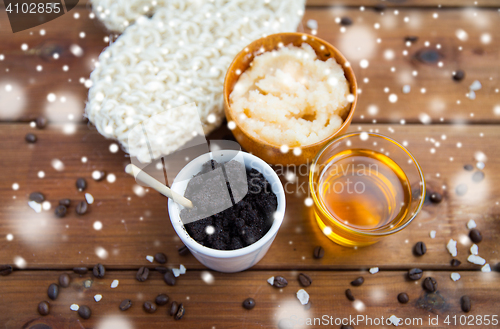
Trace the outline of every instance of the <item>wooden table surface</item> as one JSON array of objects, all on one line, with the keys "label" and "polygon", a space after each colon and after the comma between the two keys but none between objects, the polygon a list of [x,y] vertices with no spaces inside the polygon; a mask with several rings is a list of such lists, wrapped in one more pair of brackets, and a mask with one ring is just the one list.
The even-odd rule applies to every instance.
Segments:
[{"label": "wooden table surface", "polygon": [[[88,77],[99,54],[107,44],[105,37],[115,38],[95,19],[91,19],[86,4],[81,2],[71,13],[39,27],[13,34],[3,6],[0,15],[0,187],[0,263],[13,265],[14,273],[0,278],[0,328],[273,328],[289,319],[298,328],[304,328],[306,319],[333,317],[333,327],[341,327],[334,319],[362,316],[374,319],[393,315],[413,322],[402,327],[427,328],[469,327],[464,321],[478,328],[497,327],[477,321],[500,316],[497,305],[500,301],[500,174],[498,170],[500,161],[500,50],[497,33],[500,29],[500,2],[492,0],[475,1],[433,0],[381,1],[386,10],[373,10],[377,2],[370,0],[310,0],[300,30],[310,34],[306,21],[313,18],[319,25],[317,35],[339,48],[352,64],[361,90],[357,109],[350,130],[379,132],[404,143],[421,164],[429,190],[441,193],[444,200],[437,205],[427,201],[415,221],[406,229],[370,247],[355,249],[340,247],[326,238],[316,225],[304,200],[308,196],[307,177],[299,175],[296,182],[288,182],[282,172],[282,183],[305,187],[287,195],[287,209],[284,222],[269,252],[256,266],[242,273],[224,274],[208,270],[191,255],[179,256],[177,250],[182,245],[169,221],[165,198],[154,191],[136,195],[135,181],[123,171],[129,160],[123,151],[112,153],[109,148],[114,142],[103,137],[82,118],[88,89],[82,83]],[[188,272],[177,279],[177,286],[167,286],[158,272],[152,270],[149,280],[141,283],[135,280],[135,273],[140,266],[158,267],[145,257],[163,251],[168,257],[167,267],[185,266]],[[185,305],[186,315],[178,322],[167,314],[167,306],[159,307],[155,314],[147,314],[141,306],[144,301],[153,300],[158,293],[166,293],[174,300]],[[467,262],[471,244],[466,223],[473,218],[483,235],[478,254],[492,267],[492,273],[481,272],[481,267]],[[38,302],[47,299],[47,286],[57,282],[60,273],[70,273],[71,287],[61,289],[59,298],[51,303],[51,315],[42,318],[37,311]],[[95,201],[84,216],[76,216],[74,205],[85,198],[75,187],[75,179],[85,177]],[[438,281],[438,292],[430,295],[422,290],[422,281],[408,281],[406,271],[417,266]],[[311,306],[305,309],[294,296],[300,287],[296,277],[303,271],[314,280],[306,290],[310,294]],[[42,191],[52,208],[36,214],[28,205],[28,194]],[[71,268],[78,266],[92,267],[97,263],[103,263],[107,270],[104,278],[75,274]],[[55,218],[54,209],[62,197],[73,200],[68,214],[64,219]],[[451,267],[446,244],[451,239],[457,240],[459,267]],[[84,321],[69,306],[75,304],[90,306],[93,316]],[[271,287],[265,280],[280,274],[289,280],[288,286],[282,289]],[[116,176],[116,182],[93,181],[90,175],[96,169]],[[51,122],[43,131],[30,127],[29,121],[44,115]],[[437,51],[439,60],[427,64],[417,59],[422,51]],[[429,251],[422,257],[413,256],[412,249],[417,241],[424,241]],[[460,310],[460,297],[464,295],[471,296],[472,310],[467,314]],[[210,135],[209,139],[231,138],[230,132],[224,126]],[[474,100],[468,98],[469,87],[477,79],[482,85]],[[248,296],[256,299],[256,307],[248,312],[240,305]],[[134,301],[131,309],[122,313],[117,306],[125,297]],[[349,16],[354,23],[343,30],[335,18]],[[325,249],[324,259],[313,259],[313,248],[320,245]],[[27,144],[23,138],[29,131],[39,136],[36,144]],[[465,80],[458,82],[452,80],[452,71],[465,70]],[[69,50],[75,43],[83,49],[83,56],[77,58]],[[397,294],[407,292],[411,301],[407,304],[398,303]],[[361,287],[351,287],[349,283],[361,275],[366,281]],[[469,187],[465,195],[459,196],[455,190],[460,183]],[[357,301],[351,303],[343,294],[350,287]],[[355,327],[389,328],[390,324],[368,325],[364,322]],[[476,183],[471,177],[478,171],[484,172],[484,179]],[[55,170],[52,163],[56,159],[65,164],[62,171]],[[487,156],[482,170],[475,167],[481,155]],[[418,40],[410,45],[405,44],[405,36],[418,36]],[[462,278],[454,283],[449,276],[455,271]],[[48,93],[56,94],[56,102],[47,102]],[[380,267],[380,273],[368,274],[370,267]],[[120,280],[117,289],[110,288],[112,280]],[[366,69],[359,66],[364,58],[370,63]],[[410,85],[410,93],[402,93],[403,85]],[[395,103],[388,101],[391,94],[398,96]],[[464,169],[466,164],[475,166],[472,172]],[[102,294],[102,301],[93,301],[96,294]],[[20,49],[24,42],[30,47],[26,52]],[[55,51],[61,55],[57,60],[51,56]],[[95,230],[95,222],[103,224],[101,229]],[[437,326],[428,321],[439,317]],[[464,30],[468,38],[457,38]]]}]

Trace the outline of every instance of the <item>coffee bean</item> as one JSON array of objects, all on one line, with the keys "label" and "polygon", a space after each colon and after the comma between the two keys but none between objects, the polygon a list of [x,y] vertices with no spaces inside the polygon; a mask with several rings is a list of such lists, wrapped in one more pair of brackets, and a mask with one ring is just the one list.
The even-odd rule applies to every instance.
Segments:
[{"label": "coffee bean", "polygon": [[420,38],[417,36],[406,36],[405,38],[405,42],[409,42],[413,43],[417,41]]},{"label": "coffee bean", "polygon": [[28,143],[35,143],[37,140],[37,136],[31,133],[29,133],[25,135],[25,141]]},{"label": "coffee bean", "polygon": [[384,4],[382,3],[377,3],[376,5],[375,3],[374,10],[378,12],[383,12],[388,7]]},{"label": "coffee bean", "polygon": [[85,305],[81,305],[79,308],[78,312],[79,316],[83,318],[84,319],[89,319],[91,316],[91,311],[89,307]]},{"label": "coffee bean", "polygon": [[459,69],[460,70],[455,71],[453,75],[452,76],[453,80],[458,81],[459,81],[463,80],[465,76],[465,72],[464,71]]},{"label": "coffee bean", "polygon": [[177,313],[176,312],[174,319],[176,320],[181,320],[185,313],[185,309],[182,303],[181,303],[178,308]]},{"label": "coffee bean", "polygon": [[70,199],[63,199],[59,200],[59,205],[66,206],[64,207],[69,207],[71,203]]},{"label": "coffee bean", "polygon": [[66,206],[60,205],[58,206],[57,206],[55,210],[55,214],[58,218],[62,218],[66,216],[67,210]]},{"label": "coffee bean", "polygon": [[345,26],[349,26],[353,24],[353,23],[352,19],[346,16],[345,16],[341,18],[340,23],[341,25]]},{"label": "coffee bean", "polygon": [[57,284],[52,283],[52,284],[49,285],[47,292],[48,297],[53,300],[57,299],[59,292],[59,288]]},{"label": "coffee bean", "polygon": [[161,266],[157,266],[159,267],[155,267],[155,270],[163,274],[165,274],[168,270],[168,268]]},{"label": "coffee bean", "polygon": [[465,166],[464,164],[464,169],[468,171],[471,171],[475,168],[470,164],[466,164]]},{"label": "coffee bean", "polygon": [[163,253],[156,253],[154,257],[154,258],[157,262],[161,264],[165,264],[167,261],[167,256]]},{"label": "coffee bean", "polygon": [[401,293],[399,294],[398,294],[397,298],[400,303],[404,304],[408,303],[409,299],[408,295],[405,293]]},{"label": "coffee bean", "polygon": [[148,278],[149,274],[149,270],[148,268],[143,266],[144,267],[140,267],[136,274],[136,277],[137,281],[142,282],[146,281]]},{"label": "coffee bean", "polygon": [[361,286],[364,282],[364,278],[362,277],[358,277],[358,278],[352,281],[351,284],[353,286]]},{"label": "coffee bean", "polygon": [[307,275],[303,273],[300,273],[298,277],[300,283],[303,287],[307,287],[311,285],[312,283],[312,279]]},{"label": "coffee bean", "polygon": [[355,297],[353,295],[351,290],[350,289],[346,289],[345,294],[348,300],[353,301],[355,300]]},{"label": "coffee bean", "polygon": [[80,192],[86,189],[87,187],[87,183],[85,179],[83,178],[78,178],[76,182],[76,187]]},{"label": "coffee bean", "polygon": [[76,212],[78,215],[82,215],[86,213],[88,208],[88,206],[86,202],[84,201],[82,201],[78,203],[76,207]]},{"label": "coffee bean", "polygon": [[176,314],[178,310],[178,306],[177,302],[173,301],[170,308],[169,313],[172,316]]},{"label": "coffee bean", "polygon": [[48,122],[48,121],[45,117],[39,116],[41,117],[37,117],[35,121],[36,126],[38,129],[42,129],[45,128]]},{"label": "coffee bean", "polygon": [[460,261],[456,259],[452,259],[451,262],[451,266],[456,267],[462,264],[461,263]]},{"label": "coffee bean", "polygon": [[471,308],[471,302],[470,297],[465,295],[466,296],[462,296],[460,302],[461,300],[461,307],[462,311],[467,313],[470,312]]},{"label": "coffee bean", "polygon": [[284,277],[280,276],[275,276],[273,285],[278,288],[282,288],[286,287],[288,283],[286,279]]},{"label": "coffee bean", "polygon": [[435,193],[431,193],[429,199],[432,203],[436,203],[437,204],[441,202],[442,200],[442,195],[440,193],[434,192]]},{"label": "coffee bean", "polygon": [[349,325],[342,325],[340,329],[354,329],[354,327]]},{"label": "coffee bean", "polygon": [[187,256],[190,252],[188,248],[186,246],[182,246],[182,247],[178,249],[178,254],[181,256]]},{"label": "coffee bean", "polygon": [[132,305],[132,301],[130,299],[126,299],[124,300],[120,303],[119,308],[121,311],[125,311],[129,309]]},{"label": "coffee bean", "polygon": [[440,53],[433,49],[422,49],[415,54],[415,58],[419,61],[426,64],[433,64],[438,62],[441,58],[442,57]]},{"label": "coffee bean", "polygon": [[323,258],[324,256],[325,251],[324,250],[321,246],[316,246],[314,250],[313,255],[314,258],[319,259]]},{"label": "coffee bean", "polygon": [[470,239],[475,243],[478,243],[482,241],[482,235],[479,230],[478,230],[474,228],[470,230],[469,235]]},{"label": "coffee bean", "polygon": [[166,305],[168,303],[169,297],[165,294],[159,294],[155,299],[155,303],[160,306]]},{"label": "coffee bean", "polygon": [[421,269],[417,268],[413,268],[408,271],[408,275],[409,279],[414,280],[418,280],[422,277],[423,273],[423,271]]},{"label": "coffee bean", "polygon": [[421,242],[417,242],[415,246],[414,247],[414,251],[416,255],[421,256],[425,254],[427,250],[426,247],[425,243]]},{"label": "coffee bean", "polygon": [[38,304],[38,310],[39,314],[44,316],[49,314],[50,312],[50,305],[47,301],[43,301]]},{"label": "coffee bean", "polygon": [[73,272],[77,274],[83,275],[87,273],[88,272],[88,268],[84,267],[75,267],[74,269],[73,267]]},{"label": "coffee bean", "polygon": [[435,279],[431,277],[427,277],[423,282],[423,286],[426,291],[431,292],[435,292],[437,289],[437,283]]},{"label": "coffee bean", "polygon": [[248,298],[244,300],[242,305],[243,305],[244,308],[250,310],[254,308],[255,306],[255,300],[252,298]]},{"label": "coffee bean", "polygon": [[0,275],[2,276],[6,276],[12,273],[13,269],[11,265],[0,265]]},{"label": "coffee bean", "polygon": [[45,199],[44,195],[42,193],[38,192],[34,192],[29,195],[29,199],[30,201],[34,201],[38,203],[42,203]]},{"label": "coffee bean", "polygon": [[473,174],[472,179],[475,183],[480,182],[484,179],[485,175],[484,173],[480,171],[477,171]]},{"label": "coffee bean", "polygon": [[69,287],[70,283],[71,280],[69,275],[65,273],[64,273],[59,276],[59,285],[64,288]]},{"label": "coffee bean", "polygon": [[95,265],[93,269],[93,275],[97,278],[103,278],[105,275],[105,267],[101,264],[99,263]]},{"label": "coffee bean", "polygon": [[175,277],[171,271],[168,271],[164,276],[164,280],[168,286],[174,286],[176,284],[176,280]]},{"label": "coffee bean", "polygon": [[153,302],[149,301],[146,301],[143,305],[144,310],[148,313],[153,313],[157,310],[156,306]]}]

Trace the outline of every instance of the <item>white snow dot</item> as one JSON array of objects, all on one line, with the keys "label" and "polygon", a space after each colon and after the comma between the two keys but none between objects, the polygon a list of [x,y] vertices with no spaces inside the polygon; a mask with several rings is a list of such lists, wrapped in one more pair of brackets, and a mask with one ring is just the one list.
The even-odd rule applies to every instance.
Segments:
[{"label": "white snow dot", "polygon": [[39,171],[37,175],[38,175],[39,178],[44,178],[45,176],[45,175],[44,171]]},{"label": "white snow dot", "polygon": [[103,226],[102,222],[99,221],[95,221],[93,224],[93,228],[96,230],[101,230]]},{"label": "white snow dot", "polygon": [[280,151],[283,153],[287,153],[289,150],[289,149],[288,145],[283,145],[280,147]]},{"label": "white snow dot", "polygon": [[293,150],[293,154],[296,156],[300,156],[302,152],[301,148],[299,147],[295,147]]},{"label": "white snow dot", "polygon": [[43,29],[42,28],[39,32],[39,34],[43,36],[44,35],[46,34],[46,31]]},{"label": "white snow dot", "polygon": [[329,235],[332,233],[332,230],[330,226],[326,226],[323,230],[323,233],[328,236]]},{"label": "white snow dot", "polygon": [[47,96],[47,100],[50,102],[54,102],[56,99],[56,95],[53,93],[49,93]]},{"label": "white snow dot", "polygon": [[313,204],[313,199],[309,197],[304,200],[304,204],[308,207],[312,206]]},{"label": "white snow dot", "polygon": [[80,32],[79,35],[80,38],[85,38],[86,35],[85,32]]},{"label": "white snow dot", "polygon": [[110,183],[114,183],[116,180],[116,176],[113,174],[108,174],[107,177],[107,181]]},{"label": "white snow dot", "polygon": [[49,201],[44,201],[42,204],[42,209],[47,211],[51,209],[51,205]]},{"label": "white snow dot", "polygon": [[110,143],[109,150],[111,153],[115,153],[118,152],[119,148],[117,144],[116,143],[112,143],[111,145]]},{"label": "white snow dot", "polygon": [[73,16],[75,19],[79,19],[80,16],[78,12],[77,12],[76,13],[75,12]]},{"label": "white snow dot", "polygon": [[12,186],[13,191],[14,190],[18,190],[19,188],[19,184],[17,183],[13,183]]},{"label": "white snow dot", "polygon": [[360,135],[360,139],[364,141],[368,140],[369,135],[368,134],[367,132],[362,132]]},{"label": "white snow dot", "polygon": [[10,233],[6,235],[6,240],[8,241],[12,241],[14,238],[13,234],[10,234]]},{"label": "white snow dot", "polygon": [[102,259],[106,259],[108,256],[108,254],[107,250],[102,247],[96,247],[95,250],[96,255],[100,258]]},{"label": "white snow dot", "polygon": [[14,264],[21,269],[24,269],[27,265],[27,263],[24,258],[20,256],[16,256],[15,258],[14,256]]},{"label": "white snow dot", "polygon": [[88,161],[87,157],[82,157],[81,160],[82,163],[86,163]]},{"label": "white snow dot", "polygon": [[209,123],[215,123],[216,119],[216,116],[213,114],[209,114],[207,117],[208,124]]},{"label": "white snow dot", "polygon": [[37,65],[36,68],[36,70],[40,72],[40,71],[44,70],[43,69],[42,65]]},{"label": "white snow dot", "polygon": [[389,96],[389,100],[391,103],[395,103],[398,99],[397,95],[395,94],[390,94]]},{"label": "white snow dot", "polygon": [[68,65],[65,65],[62,67],[63,71],[68,71],[69,69]]},{"label": "white snow dot", "polygon": [[480,38],[480,39],[483,44],[487,44],[491,43],[491,41],[492,39],[490,34],[488,33],[483,33]]},{"label": "white snow dot", "polygon": [[28,45],[25,43],[24,42],[21,46],[21,49],[24,51],[28,50]]},{"label": "white snow dot", "polygon": [[201,275],[201,279],[207,284],[213,284],[215,280],[213,275],[210,272],[206,271],[202,271]]},{"label": "white snow dot", "polygon": [[62,171],[64,170],[64,166],[63,162],[58,159],[53,159],[51,162],[52,167],[56,170],[58,171]]},{"label": "white snow dot", "polygon": [[457,148],[461,148],[462,146],[462,144],[463,143],[459,142],[456,144]]},{"label": "white snow dot", "polygon": [[236,123],[233,121],[229,121],[227,125],[228,129],[231,130],[235,129],[236,127]]},{"label": "white snow dot", "polygon": [[349,94],[348,96],[347,94],[347,98],[346,96],[348,102],[351,103],[355,100],[355,96],[351,94]]},{"label": "white snow dot", "polygon": [[78,45],[74,44],[70,46],[70,51],[73,55],[77,57],[81,57],[83,54],[83,49]]},{"label": "white snow dot", "polygon": [[215,228],[213,226],[209,225],[207,225],[205,231],[206,229],[206,234],[211,235],[215,232]]},{"label": "white snow dot", "polygon": [[359,64],[361,68],[365,69],[366,68],[369,66],[369,61],[365,59],[363,59],[359,62],[361,63]]}]

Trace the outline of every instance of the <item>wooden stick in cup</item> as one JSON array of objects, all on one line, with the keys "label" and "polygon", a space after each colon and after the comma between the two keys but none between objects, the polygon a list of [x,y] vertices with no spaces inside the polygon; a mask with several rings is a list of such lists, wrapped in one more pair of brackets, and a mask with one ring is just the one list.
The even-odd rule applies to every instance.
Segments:
[{"label": "wooden stick in cup", "polygon": [[129,164],[126,169],[126,172],[134,176],[137,181],[157,191],[163,195],[169,198],[173,199],[173,201],[187,208],[192,208],[193,206],[192,202],[188,199],[181,195],[175,192],[168,187],[151,176],[133,164]]}]

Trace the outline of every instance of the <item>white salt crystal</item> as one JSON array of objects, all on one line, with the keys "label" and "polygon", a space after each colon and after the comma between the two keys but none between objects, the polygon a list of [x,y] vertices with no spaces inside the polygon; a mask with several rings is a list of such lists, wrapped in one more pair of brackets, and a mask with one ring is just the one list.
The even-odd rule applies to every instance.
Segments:
[{"label": "white salt crystal", "polygon": [[318,23],[317,21],[313,19],[309,19],[306,24],[306,26],[310,29],[312,29],[317,30],[318,28]]},{"label": "white salt crystal", "polygon": [[436,236],[436,232],[437,231],[433,230],[431,231],[430,232],[430,237],[434,239]]},{"label": "white salt crystal", "polygon": [[389,319],[394,326],[398,326],[400,323],[400,321],[401,319],[394,315],[391,315],[389,318]]},{"label": "white salt crystal", "polygon": [[273,276],[268,279],[267,280],[268,283],[273,286],[274,282],[274,276]]},{"label": "white salt crystal", "polygon": [[476,97],[476,95],[474,91],[472,90],[470,90],[468,94],[468,98],[472,100],[474,100]]},{"label": "white salt crystal", "polygon": [[472,219],[470,219],[467,224],[467,228],[470,229],[476,228],[476,224],[474,220]]},{"label": "white salt crystal", "polygon": [[85,197],[88,204],[93,204],[94,201],[94,197],[89,193],[85,193]]},{"label": "white salt crystal", "polygon": [[369,271],[371,274],[374,274],[379,272],[379,268],[377,267],[372,267],[374,268],[370,268]]},{"label": "white salt crystal", "polygon": [[409,85],[404,85],[402,89],[402,92],[406,94],[408,94],[411,90],[411,86]]},{"label": "white salt crystal", "polygon": [[173,267],[172,272],[175,277],[179,277],[180,275],[180,270],[176,268],[174,268]]},{"label": "white salt crystal", "polygon": [[118,287],[119,283],[119,280],[113,280],[111,284],[111,288],[115,288]]},{"label": "white salt crystal", "polygon": [[309,300],[309,295],[304,289],[300,289],[296,294],[297,297],[302,305],[304,305],[308,304]]},{"label": "white salt crystal", "polygon": [[478,255],[478,246],[475,244],[473,244],[470,249],[471,254],[474,255]]},{"label": "white salt crystal", "polygon": [[40,213],[42,210],[42,205],[34,201],[29,201],[28,204],[36,213]]},{"label": "white salt crystal", "polygon": [[451,279],[454,281],[458,281],[461,277],[459,273],[451,273]]},{"label": "white salt crystal", "polygon": [[185,274],[186,272],[186,267],[182,264],[181,263],[180,267],[179,271],[180,269],[180,274]]},{"label": "white salt crystal", "polygon": [[70,307],[71,310],[74,311],[78,311],[79,309],[79,305],[77,304],[72,304]]},{"label": "white salt crystal", "polygon": [[478,265],[483,265],[487,262],[482,257],[475,255],[470,255],[467,260],[471,263]]},{"label": "white salt crystal", "polygon": [[485,264],[481,269],[482,272],[491,272],[491,268],[489,264]]},{"label": "white salt crystal", "polygon": [[102,299],[102,295],[101,294],[97,294],[94,296],[94,300],[97,302],[98,302]]},{"label": "white salt crystal", "polygon": [[447,245],[447,248],[450,253],[453,257],[456,257],[457,255],[457,247],[456,249],[457,242],[455,240],[451,239],[450,239]]},{"label": "white salt crystal", "polygon": [[469,89],[473,91],[480,90],[482,87],[481,83],[477,80],[476,80],[470,85]]},{"label": "white salt crystal", "polygon": [[154,259],[154,257],[150,255],[147,255],[146,258],[148,261],[152,263]]}]

